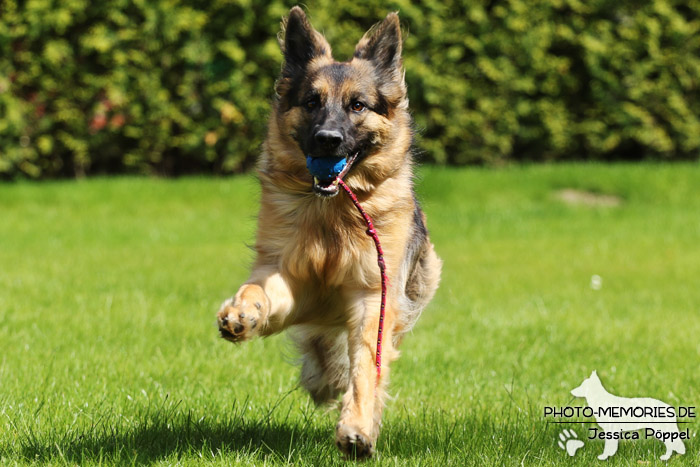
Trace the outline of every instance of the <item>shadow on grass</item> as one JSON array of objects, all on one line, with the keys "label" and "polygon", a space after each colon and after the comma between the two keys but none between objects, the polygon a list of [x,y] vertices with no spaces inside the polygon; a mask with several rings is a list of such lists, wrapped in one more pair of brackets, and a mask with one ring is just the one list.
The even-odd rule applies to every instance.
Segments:
[{"label": "shadow on grass", "polygon": [[310,407],[301,410],[303,417],[294,417],[295,421],[289,421],[289,412],[280,420],[276,405],[270,410],[249,410],[248,402],[235,406],[226,414],[211,414],[221,419],[211,421],[205,417],[198,419],[190,412],[178,410],[178,403],[166,409],[154,410],[150,407],[144,407],[140,414],[130,419],[108,413],[102,415],[100,419],[90,426],[77,429],[53,427],[39,437],[32,429],[23,430],[25,436],[21,437],[21,456],[27,461],[40,462],[61,460],[76,464],[105,462],[139,464],[186,457],[209,459],[233,456],[248,460],[273,460],[288,462],[313,446],[316,455],[334,453],[335,448],[332,443],[332,427],[322,428],[315,426],[312,421],[314,409]]},{"label": "shadow on grass", "polygon": [[[320,413],[310,405],[303,407],[293,404],[281,408],[279,401],[270,408],[251,407],[247,402],[233,406],[230,410],[199,419],[190,411],[180,409],[179,404],[140,407],[138,413],[132,417],[116,415],[107,410],[96,410],[99,419],[90,425],[77,428],[41,423],[41,429],[24,427],[20,430],[19,445],[14,455],[26,461],[41,463],[63,462],[77,465],[98,463],[117,464],[146,464],[190,459],[215,460],[230,462],[308,465],[344,465],[342,457],[333,443],[334,425],[332,417],[319,417]],[[374,461],[433,459],[444,466],[471,457],[485,447],[476,433],[494,433],[499,440],[517,445],[516,450],[531,444],[531,440],[522,439],[522,430],[505,430],[503,426],[494,426],[489,422],[465,416],[454,416],[441,411],[410,414],[396,407],[396,412],[384,426],[377,448],[378,456]]]},{"label": "shadow on grass", "polygon": [[[129,417],[114,414],[107,410],[97,410],[97,420],[79,428],[42,424],[41,430],[27,427],[20,430],[18,451],[14,454],[27,461],[41,463],[65,462],[72,464],[147,464],[161,461],[165,463],[198,459],[230,462],[308,465],[343,465],[342,457],[333,444],[333,424],[310,405],[303,407],[293,403],[280,407],[283,398],[269,408],[252,407],[246,402],[199,418],[190,410],[181,409],[178,403],[138,407],[139,413]],[[435,465],[478,465],[518,463],[533,456],[554,460],[567,457],[557,446],[559,427],[546,425],[537,415],[518,412],[509,408],[499,413],[483,408],[462,413],[449,413],[441,410],[413,412],[404,407],[393,407],[388,416],[378,443],[378,458],[369,463],[429,461]],[[593,454],[588,452],[576,457],[580,466],[593,459]]]}]

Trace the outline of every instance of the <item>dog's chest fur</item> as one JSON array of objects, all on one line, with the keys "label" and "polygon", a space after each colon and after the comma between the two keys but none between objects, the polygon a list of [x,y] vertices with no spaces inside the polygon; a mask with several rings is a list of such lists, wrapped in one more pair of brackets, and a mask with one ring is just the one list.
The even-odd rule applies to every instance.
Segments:
[{"label": "dog's chest fur", "polygon": [[260,232],[265,234],[267,249],[274,245],[275,251],[266,251],[269,255],[278,258],[280,269],[285,277],[293,283],[305,285],[311,284],[318,288],[349,287],[361,288],[379,286],[380,280],[373,243],[366,233],[366,227],[348,199],[341,195],[331,199],[314,199],[313,195],[295,197],[290,195],[288,200],[271,199],[267,202],[273,209],[263,210],[260,219]]}]

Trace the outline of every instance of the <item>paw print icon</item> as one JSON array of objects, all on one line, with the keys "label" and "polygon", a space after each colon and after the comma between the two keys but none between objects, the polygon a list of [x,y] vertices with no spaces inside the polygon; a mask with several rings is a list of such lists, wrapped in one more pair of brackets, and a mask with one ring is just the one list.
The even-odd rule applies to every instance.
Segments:
[{"label": "paw print icon", "polygon": [[561,449],[566,451],[568,455],[573,457],[580,448],[584,446],[583,441],[579,440],[575,431],[567,429],[564,429],[559,435],[558,445]]}]

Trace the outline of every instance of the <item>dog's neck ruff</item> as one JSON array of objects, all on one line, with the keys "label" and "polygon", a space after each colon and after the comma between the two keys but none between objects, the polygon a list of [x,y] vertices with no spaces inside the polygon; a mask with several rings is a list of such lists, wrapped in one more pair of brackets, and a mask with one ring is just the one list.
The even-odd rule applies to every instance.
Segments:
[{"label": "dog's neck ruff", "polygon": [[381,278],[381,297],[380,312],[378,328],[375,363],[377,375],[376,386],[379,385],[381,374],[381,361],[383,328],[385,313],[387,289],[387,280],[386,267],[382,249],[379,238],[375,229],[371,218],[360,204],[356,196],[340,176],[336,178],[338,183],[348,195],[356,208],[363,218],[368,228],[366,232],[373,240],[377,251],[377,262],[380,270]]}]

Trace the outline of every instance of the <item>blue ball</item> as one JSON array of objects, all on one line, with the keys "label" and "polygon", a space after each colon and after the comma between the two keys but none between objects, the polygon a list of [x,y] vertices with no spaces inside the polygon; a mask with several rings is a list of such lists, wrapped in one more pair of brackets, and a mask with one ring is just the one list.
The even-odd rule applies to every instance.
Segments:
[{"label": "blue ball", "polygon": [[311,156],[307,156],[306,161],[307,168],[311,174],[321,180],[328,181],[334,179],[344,168],[347,162],[345,157],[342,156],[338,157],[319,157],[315,158]]}]

